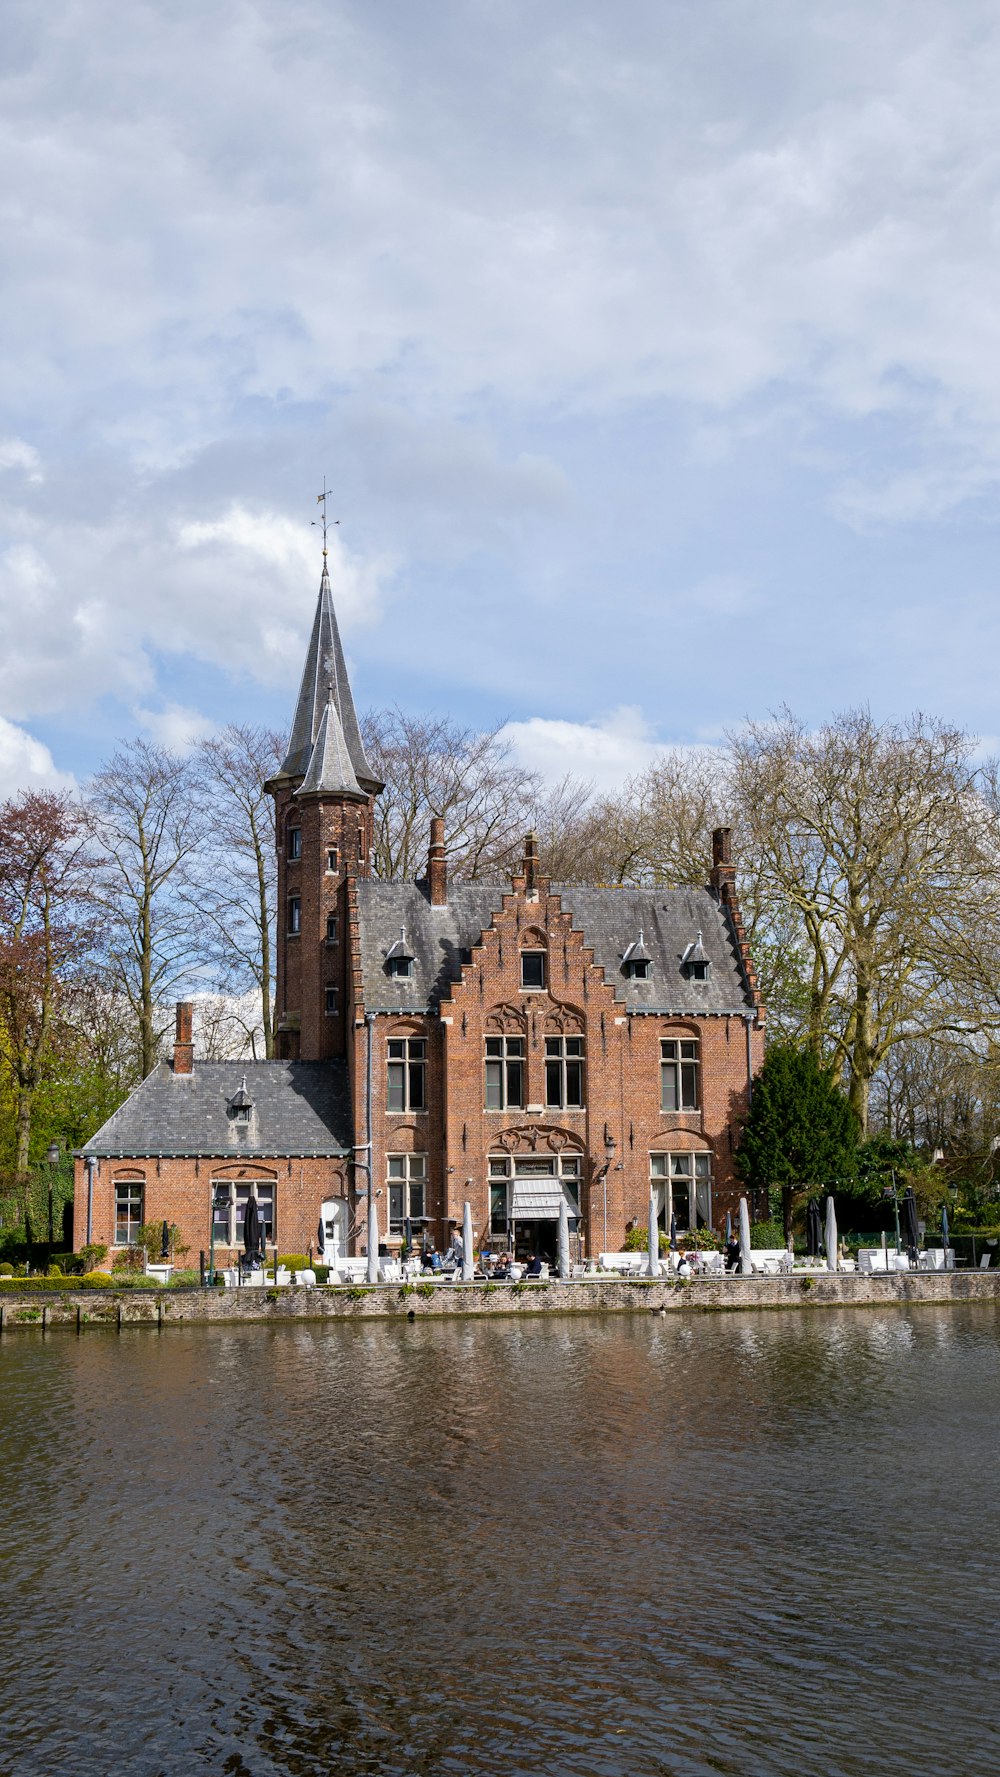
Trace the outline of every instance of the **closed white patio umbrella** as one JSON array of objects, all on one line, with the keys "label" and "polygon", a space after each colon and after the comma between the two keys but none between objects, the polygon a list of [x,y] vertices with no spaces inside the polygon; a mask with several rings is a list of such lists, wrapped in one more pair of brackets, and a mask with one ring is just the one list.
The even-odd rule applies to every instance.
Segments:
[{"label": "closed white patio umbrella", "polygon": [[462,1283],[472,1283],[474,1279],[475,1260],[473,1246],[473,1231],[471,1203],[465,1200],[463,1212],[463,1232]]},{"label": "closed white patio umbrella", "polygon": [[560,1278],[564,1280],[569,1279],[571,1274],[570,1252],[569,1217],[567,1204],[564,1195],[559,1204],[558,1239],[558,1270]]},{"label": "closed white patio umbrella", "polygon": [[739,1223],[740,1275],[749,1277],[752,1273],[749,1209],[746,1197],[741,1197],[739,1203]]},{"label": "closed white patio umbrella", "polygon": [[375,1285],[378,1281],[379,1263],[378,1259],[379,1233],[377,1202],[373,1191],[370,1200],[367,1233],[367,1282]]},{"label": "closed white patio umbrella", "polygon": [[655,1196],[652,1191],[649,1198],[648,1217],[648,1262],[647,1266],[648,1274],[651,1278],[658,1278],[660,1274],[659,1249],[659,1229]]},{"label": "closed white patio umbrella", "polygon": [[827,1196],[825,1235],[825,1240],[828,1269],[835,1272],[838,1268],[838,1234],[833,1195]]}]

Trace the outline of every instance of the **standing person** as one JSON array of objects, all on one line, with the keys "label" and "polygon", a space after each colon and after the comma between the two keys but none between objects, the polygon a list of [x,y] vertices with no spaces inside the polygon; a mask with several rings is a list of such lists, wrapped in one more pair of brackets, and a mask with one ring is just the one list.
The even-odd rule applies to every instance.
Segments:
[{"label": "standing person", "polygon": [[458,1225],[453,1223],[448,1258],[461,1268],[464,1259],[464,1245],[463,1238]]}]

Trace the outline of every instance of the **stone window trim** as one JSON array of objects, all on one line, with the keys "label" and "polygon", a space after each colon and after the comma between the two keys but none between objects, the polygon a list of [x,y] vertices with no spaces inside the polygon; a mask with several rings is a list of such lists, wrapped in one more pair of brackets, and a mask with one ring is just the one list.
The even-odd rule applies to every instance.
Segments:
[{"label": "stone window trim", "polygon": [[337,874],[339,869],[339,851],[337,847],[333,846],[326,847],[326,873],[333,875]]},{"label": "stone window trim", "polygon": [[324,1016],[333,1016],[337,1014],[338,1010],[338,1003],[337,988],[334,986],[327,986],[324,991]]},{"label": "stone window trim", "polygon": [[386,1175],[389,1212],[389,1233],[404,1235],[406,1220],[419,1223],[422,1230],[426,1217],[428,1156],[424,1152],[386,1153]]},{"label": "stone window trim", "polygon": [[525,1100],[526,1038],[521,1034],[490,1034],[484,1038],[484,1066],[485,1074],[484,1107],[487,1112],[501,1112],[511,1109],[523,1109]]},{"label": "stone window trim", "polygon": [[545,1103],[547,1109],[581,1110],[585,1108],[585,1038],[581,1035],[545,1034]]},{"label": "stone window trim", "polygon": [[243,1248],[245,1210],[251,1194],[256,1196],[267,1243],[273,1244],[275,1239],[276,1217],[277,1179],[273,1176],[239,1178],[216,1178],[211,1181],[210,1194],[210,1213],[216,1248],[223,1247],[238,1249]]},{"label": "stone window trim", "polygon": [[548,983],[548,954],[544,943],[531,941],[535,934],[523,934],[520,955],[519,985],[522,991],[546,991]]},{"label": "stone window trim", "polygon": [[510,1234],[512,1215],[512,1187],[517,1180],[552,1178],[559,1181],[566,1195],[572,1228],[574,1217],[578,1225],[581,1212],[581,1196],[584,1168],[583,1154],[574,1149],[562,1149],[559,1153],[491,1152],[488,1157],[489,1229],[491,1238],[506,1240]]},{"label": "stone window trim", "polygon": [[336,944],[338,937],[338,922],[336,914],[332,913],[328,913],[326,917],[325,926],[325,941],[327,945],[332,945]]},{"label": "stone window trim", "polygon": [[114,1180],[115,1204],[115,1247],[125,1247],[135,1245],[144,1219],[145,1189],[145,1175],[140,1173],[117,1174]]},{"label": "stone window trim", "polygon": [[650,1189],[656,1199],[659,1225],[669,1234],[671,1216],[675,1216],[678,1233],[690,1232],[698,1227],[711,1227],[712,1214],[713,1172],[713,1154],[711,1149],[685,1147],[650,1151]]},{"label": "stone window trim", "polygon": [[287,897],[287,914],[286,931],[288,936],[301,936],[302,911],[301,896],[296,894]]},{"label": "stone window trim", "polygon": [[427,1066],[427,1039],[422,1037],[399,1034],[386,1038],[386,1110],[389,1115],[427,1110],[426,1074]]},{"label": "stone window trim", "polygon": [[698,1114],[702,1108],[701,1056],[700,1039],[695,1033],[681,1029],[660,1038],[660,1109],[662,1114]]}]

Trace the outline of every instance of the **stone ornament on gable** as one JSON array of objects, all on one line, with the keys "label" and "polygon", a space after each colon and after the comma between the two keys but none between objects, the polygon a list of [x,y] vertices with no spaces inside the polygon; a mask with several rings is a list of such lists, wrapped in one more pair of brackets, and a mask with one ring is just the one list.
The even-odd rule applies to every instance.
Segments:
[{"label": "stone ornament on gable", "polygon": [[512,1033],[523,1034],[526,1028],[526,1021],[520,1009],[508,1003],[502,1003],[491,1010],[485,1021],[485,1029],[489,1032]]},{"label": "stone ornament on gable", "polygon": [[559,1128],[549,1128],[535,1123],[517,1128],[504,1130],[497,1137],[498,1146],[509,1154],[524,1152],[536,1153],[541,1148],[556,1154],[569,1150],[582,1151],[582,1145],[576,1136]]}]

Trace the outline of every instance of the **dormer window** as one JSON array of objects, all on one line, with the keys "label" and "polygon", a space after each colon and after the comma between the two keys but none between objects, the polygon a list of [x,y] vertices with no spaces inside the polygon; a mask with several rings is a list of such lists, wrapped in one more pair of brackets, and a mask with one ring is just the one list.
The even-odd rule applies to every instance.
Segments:
[{"label": "dormer window", "polygon": [[413,955],[407,944],[405,928],[401,928],[399,937],[386,953],[385,964],[386,972],[390,977],[407,978],[412,977],[413,967]]},{"label": "dormer window", "polygon": [[300,827],[292,827],[288,829],[287,842],[287,854],[289,861],[300,861],[302,856],[302,832]]},{"label": "dormer window", "polygon": [[644,932],[640,929],[638,937],[625,950],[622,957],[623,972],[629,979],[642,980],[649,979],[652,972],[650,955],[644,943]]},{"label": "dormer window", "polygon": [[229,1101],[227,1108],[230,1119],[237,1127],[249,1127],[252,1121],[253,1113],[253,1101],[247,1089],[245,1074],[240,1088]]},{"label": "dormer window", "polygon": [[711,965],[703,946],[702,934],[700,930],[694,941],[687,946],[682,958],[682,967],[690,980],[703,983],[709,981]]}]

